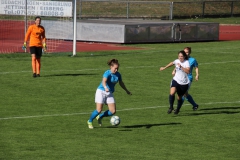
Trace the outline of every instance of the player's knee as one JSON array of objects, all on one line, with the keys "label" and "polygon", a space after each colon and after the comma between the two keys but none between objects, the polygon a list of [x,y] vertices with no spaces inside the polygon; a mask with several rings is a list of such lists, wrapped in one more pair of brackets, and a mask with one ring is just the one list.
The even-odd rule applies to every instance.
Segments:
[{"label": "player's knee", "polygon": [[116,114],[116,110],[112,111],[111,112],[113,115]]}]

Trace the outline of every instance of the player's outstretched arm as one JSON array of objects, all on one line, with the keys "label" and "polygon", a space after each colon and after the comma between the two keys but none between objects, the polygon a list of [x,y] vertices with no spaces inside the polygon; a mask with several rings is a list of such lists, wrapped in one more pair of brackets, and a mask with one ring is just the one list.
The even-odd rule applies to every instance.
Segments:
[{"label": "player's outstretched arm", "polygon": [[127,94],[132,95],[132,94],[126,87],[123,81],[119,81],[120,86],[125,90]]},{"label": "player's outstretched arm", "polygon": [[160,67],[160,71],[162,71],[169,67],[173,66],[174,65],[173,62],[170,62],[169,64],[164,67]]}]

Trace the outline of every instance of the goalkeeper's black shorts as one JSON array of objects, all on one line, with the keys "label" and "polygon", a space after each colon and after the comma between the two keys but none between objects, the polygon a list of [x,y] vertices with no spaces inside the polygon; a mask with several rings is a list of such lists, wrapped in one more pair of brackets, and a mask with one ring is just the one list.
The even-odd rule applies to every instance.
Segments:
[{"label": "goalkeeper's black shorts", "polygon": [[30,52],[31,54],[35,54],[36,56],[36,58],[40,58],[42,55],[42,47],[36,47],[32,46],[34,47],[30,47]]}]

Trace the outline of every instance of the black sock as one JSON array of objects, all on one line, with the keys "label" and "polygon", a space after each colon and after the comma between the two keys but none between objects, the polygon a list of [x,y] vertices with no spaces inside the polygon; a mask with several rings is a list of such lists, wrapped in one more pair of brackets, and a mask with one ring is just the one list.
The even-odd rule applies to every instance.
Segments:
[{"label": "black sock", "polygon": [[178,99],[177,110],[181,110],[180,109],[183,103],[183,101],[181,97],[179,101]]},{"label": "black sock", "polygon": [[169,95],[169,100],[170,108],[174,109],[173,108],[174,101],[175,99],[175,95]]}]

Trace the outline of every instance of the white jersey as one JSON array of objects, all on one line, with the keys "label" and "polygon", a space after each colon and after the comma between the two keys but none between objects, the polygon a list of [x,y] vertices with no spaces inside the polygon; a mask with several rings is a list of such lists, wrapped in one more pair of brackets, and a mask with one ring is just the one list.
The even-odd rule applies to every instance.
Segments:
[{"label": "white jersey", "polygon": [[184,72],[181,68],[179,68],[178,64],[179,64],[184,68],[190,68],[190,65],[188,60],[184,60],[182,63],[179,59],[176,59],[173,63],[176,67],[176,72],[174,77],[173,78],[177,83],[181,85],[185,85],[189,83],[190,81],[188,77],[188,74]]}]

